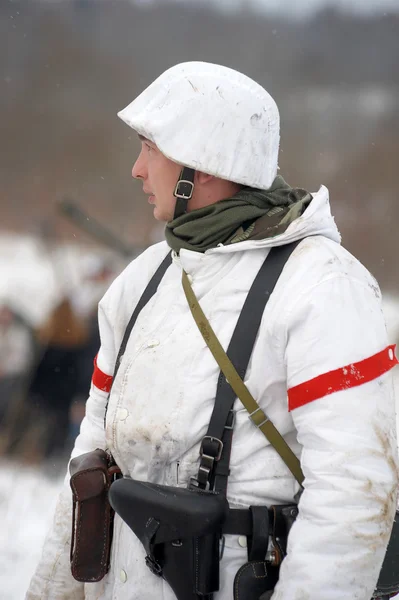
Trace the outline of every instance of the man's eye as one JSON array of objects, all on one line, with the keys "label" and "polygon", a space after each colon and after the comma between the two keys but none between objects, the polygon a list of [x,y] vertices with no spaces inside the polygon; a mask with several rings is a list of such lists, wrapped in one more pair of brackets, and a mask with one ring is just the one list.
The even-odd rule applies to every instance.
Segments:
[{"label": "man's eye", "polygon": [[148,151],[151,151],[152,149],[152,147],[150,145],[146,144],[145,145]]}]

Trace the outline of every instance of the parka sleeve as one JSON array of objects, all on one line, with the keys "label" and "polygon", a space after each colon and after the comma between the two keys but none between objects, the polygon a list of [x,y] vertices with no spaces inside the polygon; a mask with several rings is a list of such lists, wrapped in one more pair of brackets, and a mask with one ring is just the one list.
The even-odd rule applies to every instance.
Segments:
[{"label": "parka sleeve", "polygon": [[[84,584],[72,578],[70,566],[70,545],[72,525],[72,494],[69,482],[69,476],[68,471],[57,503],[52,525],[45,540],[40,561],[32,578],[26,596],[26,600],[84,600]],[[75,457],[98,448],[105,449],[104,413],[108,397],[109,385],[112,380],[113,366],[116,358],[113,330],[104,308],[107,298],[107,294],[99,306],[99,324],[101,340],[101,347],[96,360],[90,393],[86,406],[86,413],[81,425],[80,432],[75,443],[71,458]]]},{"label": "parka sleeve", "polygon": [[288,408],[291,412],[300,443],[303,447],[301,462],[305,477],[304,488],[299,505],[299,515],[289,535],[288,550],[272,600],[369,600],[374,590],[389,539],[396,506],[398,480],[396,431],[392,368],[397,363],[392,346],[388,342],[378,286],[340,274],[331,274],[328,278],[308,290],[296,299],[294,306],[286,317],[286,361],[288,396]]}]

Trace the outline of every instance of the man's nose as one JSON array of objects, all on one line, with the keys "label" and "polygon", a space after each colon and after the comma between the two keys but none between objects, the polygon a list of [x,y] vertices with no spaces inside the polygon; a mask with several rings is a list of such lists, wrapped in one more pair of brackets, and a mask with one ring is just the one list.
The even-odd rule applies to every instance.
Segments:
[{"label": "man's nose", "polygon": [[146,175],[146,170],[142,154],[142,152],[141,152],[137,159],[132,168],[132,177],[138,179],[145,179]]}]

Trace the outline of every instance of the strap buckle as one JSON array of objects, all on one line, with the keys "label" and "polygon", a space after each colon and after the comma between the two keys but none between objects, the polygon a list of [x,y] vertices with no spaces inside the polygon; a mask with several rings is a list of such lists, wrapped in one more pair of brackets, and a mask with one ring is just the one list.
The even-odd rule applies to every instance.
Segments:
[{"label": "strap buckle", "polygon": [[179,179],[176,185],[174,192],[174,196],[177,198],[181,198],[187,200],[191,199],[194,189],[194,183],[191,181],[183,179]]},{"label": "strap buckle", "polygon": [[[202,489],[209,490],[210,488],[210,483],[215,463],[221,459],[223,448],[223,442],[218,438],[211,436],[205,436],[202,440],[199,453],[200,455],[200,464],[197,479],[195,485]],[[194,485],[193,478],[189,484]]]},{"label": "strap buckle", "polygon": [[[258,428],[262,427],[266,422],[271,421],[259,406],[256,410],[249,414],[249,417],[255,426]],[[257,423],[255,418],[254,416],[259,410],[261,414],[261,415],[265,417],[260,423]]]},{"label": "strap buckle", "polygon": [[[200,456],[207,459],[211,458],[213,461],[218,462],[221,457],[223,449],[223,442],[219,439],[212,436],[204,436],[201,443],[200,450]],[[204,449],[204,443],[207,439],[212,445],[215,441],[218,446],[216,454],[210,453],[211,449],[209,446],[205,454]]]},{"label": "strap buckle", "polygon": [[[209,473],[204,473],[205,477],[205,481],[204,482],[198,481],[200,480],[194,477],[190,477],[189,486],[188,484],[188,489],[194,490],[199,489],[203,490],[208,491],[210,490]],[[203,474],[200,469],[199,475],[202,477],[202,473]]]}]

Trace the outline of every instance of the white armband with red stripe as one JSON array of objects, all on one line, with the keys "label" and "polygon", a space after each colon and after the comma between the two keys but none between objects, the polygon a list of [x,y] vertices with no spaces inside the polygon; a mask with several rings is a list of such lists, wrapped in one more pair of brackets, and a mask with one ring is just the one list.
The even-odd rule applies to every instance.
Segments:
[{"label": "white armband with red stripe", "polygon": [[288,391],[288,405],[289,411],[331,394],[358,386],[371,381],[379,377],[394,367],[398,362],[395,353],[395,345],[391,345],[383,350],[363,360],[322,374],[314,378],[292,387]]}]

